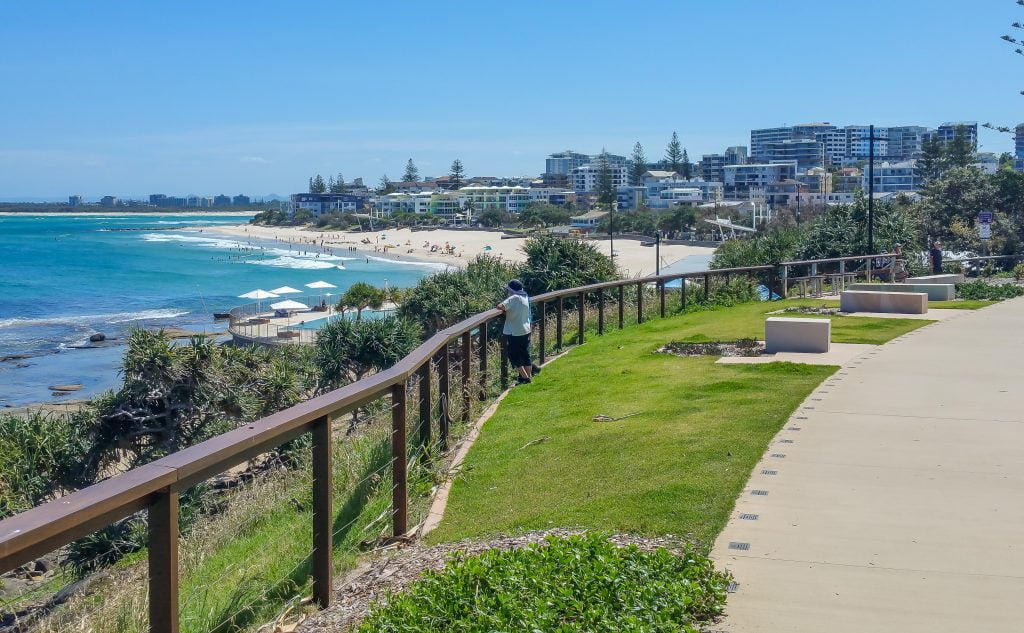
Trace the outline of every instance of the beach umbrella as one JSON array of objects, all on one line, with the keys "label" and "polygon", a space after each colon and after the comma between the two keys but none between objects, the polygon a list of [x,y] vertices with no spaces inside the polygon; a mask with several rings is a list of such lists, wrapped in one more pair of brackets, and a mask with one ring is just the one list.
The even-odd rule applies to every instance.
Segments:
[{"label": "beach umbrella", "polygon": [[309,310],[308,306],[302,303],[292,300],[285,300],[270,305],[270,308],[277,310],[285,310],[287,313],[288,319],[288,323],[290,326],[290,319],[292,311],[297,310]]},{"label": "beach umbrella", "polygon": [[304,291],[287,286],[283,286],[272,290],[270,292],[280,295],[289,294],[300,293]]},{"label": "beach umbrella", "polygon": [[277,298],[280,296],[272,292],[261,289],[256,289],[245,294],[239,295],[239,298],[256,299],[257,301],[257,309],[260,313],[262,310],[262,299],[271,298]]},{"label": "beach umbrella", "polygon": [[[332,289],[337,288],[337,286],[328,282],[322,280],[318,280],[304,285],[308,288],[315,289]],[[320,295],[322,301],[323,295]]]}]

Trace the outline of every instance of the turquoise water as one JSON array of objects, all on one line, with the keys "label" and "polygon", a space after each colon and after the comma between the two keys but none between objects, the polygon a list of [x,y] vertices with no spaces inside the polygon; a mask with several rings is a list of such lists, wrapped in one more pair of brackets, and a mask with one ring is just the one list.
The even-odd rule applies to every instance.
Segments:
[{"label": "turquoise water", "polygon": [[322,279],[338,286],[332,293],[341,293],[356,280],[378,285],[409,286],[439,267],[433,264],[298,251],[282,244],[211,234],[203,227],[247,222],[248,218],[218,215],[112,215],[97,216],[0,216],[0,357],[25,354],[30,358],[0,361],[0,406],[53,400],[48,385],[79,382],[86,387],[72,397],[91,395],[115,385],[123,346],[77,350],[96,331],[120,340],[132,325],[183,327],[190,329],[223,329],[227,325],[214,323],[211,315],[247,301],[236,297],[256,288],[271,289],[286,285],[301,289],[308,283]]}]

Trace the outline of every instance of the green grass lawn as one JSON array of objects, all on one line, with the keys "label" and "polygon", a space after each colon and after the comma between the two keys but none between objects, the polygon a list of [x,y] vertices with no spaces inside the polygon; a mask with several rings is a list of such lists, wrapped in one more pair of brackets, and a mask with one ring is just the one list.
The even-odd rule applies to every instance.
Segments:
[{"label": "green grass lawn", "polygon": [[[708,545],[724,525],[735,499],[771,438],[810,391],[837,368],[781,363],[758,365],[717,365],[712,357],[685,358],[652,353],[667,341],[729,340],[746,337],[762,338],[765,313],[805,301],[786,301],[690,313],[595,337],[552,365],[531,385],[514,389],[487,423],[466,460],[463,474],[455,482],[446,515],[439,528],[428,537],[433,542],[554,527],[583,527],[653,534],[692,534]],[[930,322],[921,320],[832,317],[834,342],[881,343]],[[636,412],[640,414],[617,422],[594,422],[594,415],[620,416]]]},{"label": "green grass lawn", "polygon": [[[997,301],[983,300],[953,300],[951,301],[928,301],[928,307],[932,309],[954,309],[977,310],[998,303]],[[839,307],[839,301],[835,300],[819,299],[801,299],[800,302],[807,302],[806,305],[823,305],[829,307]]]}]

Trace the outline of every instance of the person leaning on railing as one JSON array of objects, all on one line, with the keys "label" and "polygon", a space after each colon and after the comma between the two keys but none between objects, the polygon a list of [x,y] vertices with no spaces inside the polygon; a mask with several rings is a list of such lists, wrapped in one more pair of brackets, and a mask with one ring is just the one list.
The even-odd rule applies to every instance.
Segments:
[{"label": "person leaning on railing", "polygon": [[521,282],[513,278],[506,287],[507,298],[495,307],[506,315],[502,332],[506,338],[509,360],[511,365],[519,374],[517,380],[519,384],[527,384],[531,382],[531,378],[534,373],[540,373],[541,369],[532,363],[529,350],[531,330],[531,319],[530,300]]}]

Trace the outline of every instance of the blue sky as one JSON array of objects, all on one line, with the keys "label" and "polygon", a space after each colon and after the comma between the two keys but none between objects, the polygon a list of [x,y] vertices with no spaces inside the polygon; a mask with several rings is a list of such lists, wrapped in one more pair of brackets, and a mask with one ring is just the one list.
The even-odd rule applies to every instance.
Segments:
[{"label": "blue sky", "polygon": [[[397,180],[410,156],[424,175],[442,175],[457,156],[471,175],[539,174],[546,154],[560,150],[628,152],[638,139],[652,159],[660,157],[672,130],[677,130],[692,159],[749,140],[749,129],[818,120],[837,124],[934,125],[951,119],[1012,124],[1024,121],[1024,60],[998,39],[1024,12],[1010,0],[909,2],[905,0],[841,2],[764,0],[609,2],[271,2],[267,1],[85,2],[4,2],[0,14],[0,199],[84,195],[288,193],[301,189],[310,173],[341,173],[376,184],[384,173]],[[982,150],[1010,151],[1010,136],[983,131]]]}]

